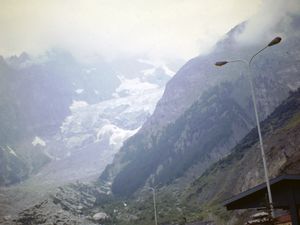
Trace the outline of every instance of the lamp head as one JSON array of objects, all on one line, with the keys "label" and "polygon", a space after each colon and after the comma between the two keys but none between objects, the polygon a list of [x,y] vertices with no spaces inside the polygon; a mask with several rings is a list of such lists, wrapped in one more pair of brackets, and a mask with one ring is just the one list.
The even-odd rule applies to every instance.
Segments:
[{"label": "lamp head", "polygon": [[273,39],[268,45],[268,47],[270,47],[279,43],[282,39],[281,37],[277,37]]},{"label": "lamp head", "polygon": [[228,63],[227,61],[218,61],[220,62],[216,62],[215,65],[218,66],[222,66]]}]

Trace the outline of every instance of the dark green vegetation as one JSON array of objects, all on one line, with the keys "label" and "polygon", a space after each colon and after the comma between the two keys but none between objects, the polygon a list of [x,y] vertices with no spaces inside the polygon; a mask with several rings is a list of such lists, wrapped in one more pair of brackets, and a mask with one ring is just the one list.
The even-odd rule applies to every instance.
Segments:
[{"label": "dark green vegetation", "polygon": [[[233,150],[231,154],[213,165],[200,177],[192,184],[185,194],[186,201],[195,206],[200,206],[204,202],[209,208],[219,204],[224,200],[235,194],[248,189],[264,181],[263,171],[257,133],[254,128]],[[299,162],[300,158],[299,146],[300,136],[300,123],[299,119],[300,111],[300,90],[294,93],[275,110],[262,124],[268,167],[271,177],[275,177],[284,173],[293,174],[300,174]]]}]

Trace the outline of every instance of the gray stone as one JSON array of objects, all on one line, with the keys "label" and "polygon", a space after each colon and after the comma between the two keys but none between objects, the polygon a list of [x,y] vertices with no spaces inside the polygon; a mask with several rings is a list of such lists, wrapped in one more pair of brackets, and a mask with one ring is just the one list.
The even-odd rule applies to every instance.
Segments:
[{"label": "gray stone", "polygon": [[101,212],[94,214],[92,218],[93,218],[94,221],[102,221],[107,219],[110,217],[106,214],[107,213]]}]

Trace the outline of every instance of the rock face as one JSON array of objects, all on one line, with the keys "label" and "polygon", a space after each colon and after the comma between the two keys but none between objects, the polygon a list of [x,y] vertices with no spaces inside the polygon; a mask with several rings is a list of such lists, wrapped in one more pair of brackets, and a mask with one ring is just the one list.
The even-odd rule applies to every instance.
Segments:
[{"label": "rock face", "polygon": [[24,145],[17,150],[12,148],[10,145],[0,146],[0,186],[7,186],[12,184],[17,183],[25,179],[30,175],[38,171],[39,169],[50,161],[50,157],[47,156],[43,150],[43,149],[38,146],[28,146],[23,142]]},{"label": "rock face", "polygon": [[[155,66],[151,62],[133,59],[134,64],[139,66],[134,76],[126,74],[127,69],[123,69],[124,75],[116,70],[112,72],[104,65],[83,65],[68,54],[56,52],[48,56],[43,62],[35,61],[28,56],[23,59],[27,62],[21,66],[18,57],[7,59],[1,59],[0,69],[9,68],[12,72],[6,71],[0,78],[11,76],[11,80],[6,80],[8,86],[12,86],[18,76],[26,75],[25,70],[31,75],[23,78],[29,80],[37,86],[51,81],[57,85],[38,89],[28,90],[33,92],[37,95],[46,95],[45,99],[54,109],[49,109],[50,105],[45,106],[45,110],[49,110],[49,114],[44,121],[33,121],[29,124],[21,118],[15,121],[10,121],[10,129],[14,130],[15,124],[22,132],[22,138],[12,132],[9,136],[11,141],[6,140],[0,141],[0,218],[15,214],[45,199],[48,193],[52,193],[52,197],[47,204],[38,210],[29,209],[29,213],[36,215],[42,213],[44,218],[52,217],[52,214],[47,214],[46,209],[52,205],[72,214],[78,215],[84,213],[98,201],[96,192],[76,184],[75,187],[63,185],[78,181],[90,181],[97,178],[108,163],[112,162],[113,156],[119,149],[127,138],[136,133],[153,111],[157,102],[163,93],[165,83],[174,73],[164,65]],[[44,108],[33,101],[31,107],[24,108],[24,114],[30,113],[28,108],[39,114]],[[10,99],[3,103],[4,99],[0,98],[0,108],[4,104],[18,105],[18,95],[16,98]],[[47,88],[59,93],[69,100],[65,102],[60,102],[57,93],[52,97]],[[12,116],[6,112],[0,111],[0,120]],[[99,212],[104,212],[103,209],[99,209],[86,216],[91,219],[93,215]],[[16,106],[8,113],[17,113],[20,108]],[[60,114],[60,109],[67,107],[67,112]],[[58,186],[65,186],[57,192],[55,191]],[[21,93],[23,84],[19,88]],[[118,83],[114,83],[116,77]],[[32,117],[28,114],[28,120]],[[36,130],[33,126],[39,126]],[[106,80],[105,76],[111,77]],[[98,81],[104,82],[99,85]]]},{"label": "rock face", "polygon": [[0,220],[1,224],[19,225],[24,224],[36,225],[45,224],[56,224],[60,225],[67,224],[73,225],[86,224],[88,225],[99,224],[99,222],[108,220],[109,216],[105,212],[95,213],[93,210],[99,202],[106,198],[106,195],[96,187],[92,185],[77,182],[77,183],[72,184],[58,188],[55,194],[35,205],[25,210],[24,210],[15,217],[6,217]]},{"label": "rock face", "polygon": [[79,220],[78,222],[69,212],[61,210],[54,214],[50,213],[48,210],[49,204],[47,200],[37,205],[36,205],[32,208],[26,210],[21,213],[18,219],[15,220],[17,225],[18,224],[62,224],[79,224]]},{"label": "rock face", "polygon": [[[141,187],[150,176],[152,176],[149,181],[165,185],[184,175],[187,170],[193,166],[197,166],[198,172],[203,171],[208,166],[211,161],[217,161],[229,152],[230,149],[245,135],[252,125],[252,119],[236,101],[231,94],[232,86],[225,83],[206,95],[205,95],[179,118],[174,124],[168,126],[166,130],[156,139],[153,138],[153,145],[150,150],[138,154],[135,152],[127,155],[135,160],[126,167],[115,177],[112,189],[114,193],[121,193],[127,195]],[[142,138],[137,136],[126,143],[132,145],[133,142],[141,148],[147,149],[147,145]]]},{"label": "rock face", "polygon": [[[168,84],[162,98],[157,105],[153,115],[147,121],[140,131],[126,142],[120,152],[116,155],[112,164],[108,166],[100,178],[100,182],[112,182],[112,189],[115,194],[122,195],[131,195],[146,184],[167,184],[181,177],[190,177],[189,183],[213,163],[227,155],[230,151],[255,125],[254,115],[249,86],[244,65],[227,65],[221,69],[214,66],[215,62],[230,57],[247,58],[253,54],[252,49],[261,48],[261,46],[254,46],[242,45],[234,38],[243,32],[245,24],[241,24],[228,33],[224,39],[218,43],[216,49],[209,54],[192,59],[183,66]],[[300,46],[299,33],[289,32],[286,36],[283,43],[267,50],[254,63],[252,67],[260,118],[262,120],[270,113],[288,96],[290,91],[295,90],[300,86],[299,78],[300,66],[299,61],[300,49],[294,46]],[[299,18],[295,17],[292,26],[296,26],[299,22]],[[278,32],[283,32],[282,27],[278,26]]]},{"label": "rock face", "polygon": [[94,214],[92,218],[94,219],[92,220],[99,222],[107,220],[109,217],[106,213],[102,212],[101,212]]},{"label": "rock face", "polygon": [[[224,200],[229,198],[234,195],[247,190],[259,184],[264,182],[263,166],[258,139],[257,130],[253,129],[233,150],[231,154],[213,165],[201,176],[193,182],[183,195],[185,195],[185,203],[192,208],[197,207],[201,208],[206,207],[212,208],[220,205]],[[300,147],[300,89],[294,93],[275,110],[262,124],[262,130],[268,168],[270,177],[273,178],[283,174],[300,174],[300,168],[299,164],[300,156],[299,152]],[[237,218],[232,214],[226,218],[233,221]],[[221,216],[216,210],[214,213],[216,218]]]},{"label": "rock face", "polygon": [[63,209],[74,213],[79,214],[83,213],[84,211],[88,209],[93,208],[96,203],[96,196],[98,196],[104,193],[98,189],[95,188],[85,184],[77,183],[75,184],[71,184],[67,186],[63,187],[59,187],[57,193],[54,195],[52,195],[53,201],[56,204],[60,204]]}]

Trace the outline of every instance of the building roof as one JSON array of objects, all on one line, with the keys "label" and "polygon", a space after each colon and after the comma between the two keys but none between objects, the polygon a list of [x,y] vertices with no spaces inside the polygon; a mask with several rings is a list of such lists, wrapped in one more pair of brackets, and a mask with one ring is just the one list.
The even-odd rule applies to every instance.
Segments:
[{"label": "building roof", "polygon": [[[224,202],[224,206],[226,206],[229,210],[233,209],[254,208],[263,206],[261,203],[267,192],[266,183],[261,184],[256,186],[250,189],[232,197]],[[284,206],[288,203],[283,202],[283,195],[288,193],[287,189],[289,189],[293,186],[290,186],[296,184],[300,187],[300,175],[283,175],[270,180],[271,189],[273,198],[274,206],[277,204],[278,207]],[[300,192],[299,195],[300,197]]]}]

